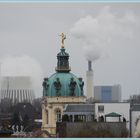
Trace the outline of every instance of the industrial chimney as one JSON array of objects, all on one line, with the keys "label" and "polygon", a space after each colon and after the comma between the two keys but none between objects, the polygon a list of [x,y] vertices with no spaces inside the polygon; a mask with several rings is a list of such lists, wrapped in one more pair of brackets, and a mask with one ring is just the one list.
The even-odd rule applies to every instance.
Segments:
[{"label": "industrial chimney", "polygon": [[94,91],[93,78],[93,74],[92,65],[92,61],[89,61],[88,59],[88,71],[86,72],[87,82],[87,87],[86,91],[87,99],[95,97],[94,96]]}]

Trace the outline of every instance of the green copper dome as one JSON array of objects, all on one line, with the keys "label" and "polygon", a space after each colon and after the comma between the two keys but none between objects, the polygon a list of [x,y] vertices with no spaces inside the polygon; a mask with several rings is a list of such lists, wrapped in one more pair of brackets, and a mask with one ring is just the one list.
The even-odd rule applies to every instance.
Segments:
[{"label": "green copper dome", "polygon": [[83,83],[82,78],[80,78],[78,79],[74,74],[70,73],[64,73],[60,72],[62,73],[57,73],[53,74],[50,78],[46,79],[48,84],[48,89],[47,87],[45,94],[44,92],[44,96],[83,96]]},{"label": "green copper dome", "polygon": [[48,78],[44,78],[43,87],[43,96],[47,96],[51,97],[58,96],[84,96],[83,91],[84,81],[83,83],[82,78],[77,78],[74,74],[70,73],[69,60],[69,54],[65,52],[65,49],[63,44],[62,47],[57,55],[57,67],[55,68],[56,72],[51,76]]}]

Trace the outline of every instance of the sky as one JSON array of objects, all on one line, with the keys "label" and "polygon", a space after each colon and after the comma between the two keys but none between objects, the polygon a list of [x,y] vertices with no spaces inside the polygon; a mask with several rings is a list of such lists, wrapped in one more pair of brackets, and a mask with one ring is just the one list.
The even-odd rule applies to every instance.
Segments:
[{"label": "sky", "polygon": [[98,3],[20,3],[0,3],[0,51],[1,75],[7,75],[11,76],[20,75],[28,75],[33,77],[35,84],[37,96],[42,96],[42,83],[44,77],[49,77],[54,73],[57,62],[56,56],[60,49],[61,45],[61,40],[59,35],[63,32],[66,34],[67,38],[65,41],[65,47],[70,56],[70,65],[73,73],[78,77],[82,77],[86,83],[87,60],[93,60],[92,64],[94,73],[94,85],[109,85],[120,84],[122,88],[122,98],[127,99],[132,94],[140,94],[140,54],[139,56],[140,48],[140,7],[139,3]]}]

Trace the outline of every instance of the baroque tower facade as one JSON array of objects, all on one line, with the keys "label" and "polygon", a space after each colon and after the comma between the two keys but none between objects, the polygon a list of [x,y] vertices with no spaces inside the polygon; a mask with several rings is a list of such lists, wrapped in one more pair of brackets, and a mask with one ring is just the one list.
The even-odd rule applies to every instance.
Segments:
[{"label": "baroque tower facade", "polygon": [[62,39],[62,43],[60,51],[57,55],[57,67],[55,68],[56,72],[48,78],[44,78],[43,85],[43,90],[42,109],[42,130],[46,130],[51,134],[56,134],[56,122],[61,122],[62,120],[63,113],[65,104],[73,104],[84,103],[86,99],[86,98],[84,95],[84,91],[83,89],[84,83],[82,79],[83,78],[77,78],[74,74],[70,72],[71,70],[70,66],[69,65],[69,54],[65,52],[64,41],[66,38],[66,36],[62,33],[61,35]]}]

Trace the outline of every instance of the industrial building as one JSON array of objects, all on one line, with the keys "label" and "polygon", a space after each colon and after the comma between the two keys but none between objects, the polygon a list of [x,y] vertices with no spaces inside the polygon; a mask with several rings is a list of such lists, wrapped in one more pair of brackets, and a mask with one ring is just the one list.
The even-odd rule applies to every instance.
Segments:
[{"label": "industrial building", "polygon": [[13,104],[23,102],[27,102],[32,103],[32,102],[35,97],[35,96],[32,84],[31,78],[27,76],[13,76],[15,77],[10,76],[6,76],[1,78],[1,92],[0,96],[1,100],[6,99],[11,99]]},{"label": "industrial building", "polygon": [[87,82],[86,91],[86,95],[87,99],[93,98],[94,96],[94,89],[93,76],[92,63],[92,61],[88,61],[88,69],[86,73]]},{"label": "industrial building", "polygon": [[119,85],[108,85],[104,86],[94,86],[94,94],[93,92],[94,96],[94,99],[99,102],[121,102],[121,86]]}]

